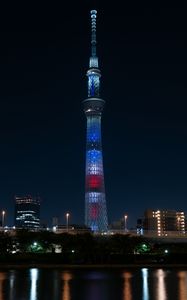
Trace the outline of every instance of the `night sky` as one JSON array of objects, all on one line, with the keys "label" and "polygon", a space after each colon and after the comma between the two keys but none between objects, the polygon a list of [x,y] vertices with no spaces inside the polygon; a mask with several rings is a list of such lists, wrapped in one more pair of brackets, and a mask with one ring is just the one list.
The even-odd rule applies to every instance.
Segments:
[{"label": "night sky", "polygon": [[61,223],[65,222],[65,212],[71,212],[70,223],[84,223],[84,187],[86,120],[82,108],[82,102],[87,96],[87,79],[85,75],[88,67],[90,52],[90,9],[98,9],[97,28],[97,50],[102,78],[101,94],[106,103],[102,121],[103,147],[107,207],[110,222],[120,219],[124,214],[128,214],[128,226],[134,226],[137,218],[141,217],[146,208],[165,208],[187,211],[187,95],[186,72],[187,68],[186,18],[184,2],[171,2],[119,1],[119,2],[86,1],[63,1],[58,5],[52,2],[40,4],[26,1],[22,3],[16,2],[1,7],[0,30],[0,202],[0,209],[6,209],[6,223],[12,225],[14,210],[14,196],[41,196],[41,219],[50,225],[53,216],[58,216]]}]

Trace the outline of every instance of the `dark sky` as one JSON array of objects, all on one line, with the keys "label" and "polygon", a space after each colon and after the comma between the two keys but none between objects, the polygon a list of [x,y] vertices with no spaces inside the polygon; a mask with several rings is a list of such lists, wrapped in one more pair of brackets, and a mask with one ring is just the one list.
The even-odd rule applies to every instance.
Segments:
[{"label": "dark sky", "polygon": [[167,208],[187,211],[187,94],[186,73],[187,67],[186,18],[184,2],[173,2],[117,1],[110,3],[106,1],[97,1],[63,1],[58,5],[52,2],[40,4],[26,1],[22,3],[17,2],[13,5],[8,2],[1,8],[0,29],[0,201],[0,208],[7,211],[7,224],[13,224],[14,196],[39,195],[42,200],[41,208],[42,220],[50,223],[53,216],[58,216],[61,222],[65,222],[65,213],[70,211],[72,223],[84,223],[84,184],[86,119],[82,110],[82,102],[87,96],[87,80],[85,75],[87,70],[90,52],[90,22],[89,9],[98,8],[97,31],[97,49],[102,77],[101,95],[106,102],[102,123],[106,194],[109,221],[117,220],[127,213],[129,225],[134,225],[136,218],[141,217],[146,208]]}]

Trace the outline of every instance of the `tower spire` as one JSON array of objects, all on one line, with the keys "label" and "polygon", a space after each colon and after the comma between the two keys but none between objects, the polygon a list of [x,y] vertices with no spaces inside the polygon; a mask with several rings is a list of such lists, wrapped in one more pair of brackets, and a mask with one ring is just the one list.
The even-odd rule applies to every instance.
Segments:
[{"label": "tower spire", "polygon": [[92,10],[90,11],[91,19],[91,55],[89,63],[89,67],[92,68],[98,68],[98,59],[96,55],[96,43],[97,45],[96,36],[96,24],[97,12],[96,10]]},{"label": "tower spire", "polygon": [[92,10],[90,11],[91,17],[91,56],[94,57],[96,56],[96,42],[97,44],[96,39],[96,22],[97,12],[96,10]]}]

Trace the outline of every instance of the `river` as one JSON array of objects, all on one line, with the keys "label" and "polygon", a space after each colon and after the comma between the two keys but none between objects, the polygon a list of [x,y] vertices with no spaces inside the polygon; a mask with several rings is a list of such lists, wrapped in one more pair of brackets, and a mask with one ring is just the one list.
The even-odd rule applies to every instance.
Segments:
[{"label": "river", "polygon": [[18,269],[0,270],[0,300],[187,300],[187,269],[167,268],[131,268],[81,269],[71,269],[67,270],[47,268],[28,268],[23,269]]}]

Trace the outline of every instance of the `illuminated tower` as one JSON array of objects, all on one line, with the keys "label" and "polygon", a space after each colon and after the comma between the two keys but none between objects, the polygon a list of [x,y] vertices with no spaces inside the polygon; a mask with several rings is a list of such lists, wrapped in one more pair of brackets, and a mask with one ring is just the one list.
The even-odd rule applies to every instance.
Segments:
[{"label": "illuminated tower", "polygon": [[87,72],[88,82],[88,98],[83,101],[83,105],[87,120],[86,160],[85,201],[85,224],[89,227],[95,232],[106,232],[108,227],[107,212],[106,208],[105,191],[104,177],[103,166],[102,149],[101,136],[101,117],[105,102],[104,100],[100,98],[100,79],[101,75],[100,71],[98,67],[98,58],[96,55],[96,20],[97,10],[91,10],[91,56],[89,60],[89,68]]}]

